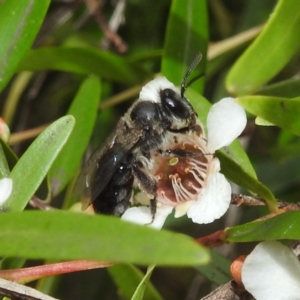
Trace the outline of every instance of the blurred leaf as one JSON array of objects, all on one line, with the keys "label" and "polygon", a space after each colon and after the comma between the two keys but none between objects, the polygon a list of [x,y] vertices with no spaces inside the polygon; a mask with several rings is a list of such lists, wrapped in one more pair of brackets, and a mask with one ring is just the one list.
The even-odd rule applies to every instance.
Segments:
[{"label": "blurred leaf", "polygon": [[[203,72],[205,68],[207,46],[208,40],[208,27],[206,1],[202,0],[188,0],[183,2],[179,0],[172,1],[171,11],[169,16],[164,48],[164,53],[161,70],[164,76],[166,77],[177,86],[180,85],[183,78],[197,53],[201,52],[203,57],[200,66],[198,74]],[[204,80],[198,81],[193,86],[197,91],[202,92]]]},{"label": "blurred leaf", "polygon": [[98,50],[83,48],[50,47],[30,51],[21,62],[18,67],[18,71],[30,70],[32,71],[55,70],[85,74],[92,74],[111,80],[129,84],[135,84],[141,82],[147,75],[143,70],[136,67],[128,62],[125,58],[106,52]]},{"label": "blurred leaf", "polygon": [[19,211],[24,209],[30,199],[38,188],[64,144],[65,144],[74,126],[75,122],[74,118],[71,116],[65,116],[56,121],[38,136],[19,160],[9,176],[13,181],[13,190],[11,195],[5,204],[5,207],[10,211]]},{"label": "blurred leaf", "polygon": [[263,95],[279,97],[294,98],[300,96],[300,80],[299,76],[294,78],[288,79],[280,82],[265,86],[258,90],[257,90],[255,94],[259,95]]},{"label": "blurred leaf", "polygon": [[[136,267],[132,265],[124,264],[119,264],[108,268],[108,271],[113,279],[115,283],[118,287],[119,293],[120,294],[127,299],[130,299],[134,293],[137,287],[143,278],[144,274]],[[149,281],[146,288],[145,294],[143,300],[161,300],[162,298],[157,291],[153,285]]]},{"label": "blurred leaf", "polygon": [[4,153],[10,170],[14,167],[18,160],[18,158],[11,148],[1,139],[0,138],[0,142]]},{"label": "blurred leaf", "polygon": [[290,212],[283,213],[271,218],[262,221],[258,221],[245,224],[229,228],[225,230],[227,238],[225,242],[251,242],[255,241],[287,239],[298,240],[300,239],[300,211],[288,211]]},{"label": "blurred leaf", "polygon": [[1,143],[0,144],[0,178],[7,177],[9,176],[10,171],[6,157]]},{"label": "blurred leaf", "polygon": [[211,260],[209,264],[205,266],[200,266],[195,268],[211,282],[217,285],[220,285],[225,283],[229,281],[232,277],[229,270],[230,270],[231,261],[223,256],[217,252],[213,250],[210,250]]},{"label": "blurred leaf", "polygon": [[1,259],[0,268],[1,270],[10,269],[14,269],[21,268],[23,266],[26,261],[24,258],[19,258],[5,257]]},{"label": "blurred leaf", "polygon": [[15,0],[3,0],[0,4],[0,41],[1,39],[0,48],[0,91],[5,87],[15,71],[18,64],[32,44],[42,23],[50,2],[50,0],[21,0],[23,1]]},{"label": "blurred leaf", "polygon": [[258,37],[253,43],[239,59],[230,71],[227,78],[226,85],[229,92],[236,95],[243,95],[254,91],[272,78],[285,66],[300,47],[299,31],[300,25],[300,19],[299,0],[293,0],[287,1],[285,0],[280,0],[277,5],[268,22]]},{"label": "blurred leaf", "polygon": [[292,99],[271,97],[265,96],[245,96],[237,98],[237,102],[241,104],[247,111],[268,121],[299,136],[300,134],[300,97]]},{"label": "blurred leaf", "polygon": [[73,115],[76,121],[76,123],[67,143],[57,157],[52,166],[50,172],[50,179],[53,196],[57,195],[63,190],[74,175],[80,163],[82,156],[86,149],[92,133],[93,131],[97,115],[100,96],[100,86],[98,78],[94,77],[90,77],[84,81],[79,90],[68,111],[68,115]]},{"label": "blurred leaf", "polygon": [[9,212],[1,214],[0,223],[0,256],[15,256],[39,259],[55,259],[60,260],[87,259],[111,262],[123,262],[147,265],[151,264],[181,266],[206,264],[209,260],[209,255],[207,251],[189,237],[163,230],[159,231],[146,227],[125,222],[117,218],[99,215],[89,215],[64,211],[26,211],[22,212]]},{"label": "blurred leaf", "polygon": [[221,41],[209,44],[208,52],[207,57],[208,61],[206,70],[205,71],[205,79],[211,78],[214,74],[218,72],[222,72],[227,65],[242,52],[245,48],[249,46],[250,42],[258,35],[262,28],[262,26],[259,26],[252,28]]},{"label": "blurred leaf", "polygon": [[274,126],[274,124],[260,117],[256,117],[255,120],[255,124],[261,126]]},{"label": "blurred leaf", "polygon": [[34,74],[31,72],[22,72],[16,76],[15,77],[12,83],[10,88],[9,93],[5,102],[5,106],[4,107],[2,116],[8,125],[9,126],[11,125],[13,118],[16,113],[17,108],[22,95],[28,86],[28,84]]},{"label": "blurred leaf", "polygon": [[132,298],[130,299],[135,300],[143,300],[144,298],[145,291],[147,287],[148,283],[150,280],[151,275],[155,267],[154,265],[147,267],[147,271],[144,277],[138,286]]},{"label": "blurred leaf", "polygon": [[259,181],[250,173],[245,169],[243,165],[240,165],[226,154],[222,151],[217,151],[217,156],[221,163],[221,171],[226,177],[228,179],[250,191],[261,196],[266,202],[271,212],[277,212],[277,203],[275,198],[271,191],[264,185]]}]

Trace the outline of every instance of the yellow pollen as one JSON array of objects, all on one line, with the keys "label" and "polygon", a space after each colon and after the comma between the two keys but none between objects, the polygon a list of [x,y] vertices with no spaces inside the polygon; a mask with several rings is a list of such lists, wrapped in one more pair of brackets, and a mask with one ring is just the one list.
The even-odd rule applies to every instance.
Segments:
[{"label": "yellow pollen", "polygon": [[174,166],[179,162],[179,158],[175,157],[174,157],[169,160],[169,164],[170,166]]}]

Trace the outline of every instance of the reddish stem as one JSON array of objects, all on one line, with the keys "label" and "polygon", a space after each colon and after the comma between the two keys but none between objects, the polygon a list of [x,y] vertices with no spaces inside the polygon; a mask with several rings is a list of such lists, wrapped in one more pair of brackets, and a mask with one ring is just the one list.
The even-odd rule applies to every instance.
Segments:
[{"label": "reddish stem", "polygon": [[209,235],[195,239],[195,241],[199,243],[204,246],[209,247],[216,247],[220,246],[224,244],[226,239],[226,234],[224,230],[219,230]]},{"label": "reddish stem", "polygon": [[79,271],[94,269],[99,268],[104,268],[113,264],[109,263],[101,262],[96,261],[76,260],[77,261],[72,261],[50,264],[33,267],[19,269],[5,270],[0,270],[0,278],[6,279],[15,282],[21,283],[25,283],[45,277],[50,276],[68,273]]}]

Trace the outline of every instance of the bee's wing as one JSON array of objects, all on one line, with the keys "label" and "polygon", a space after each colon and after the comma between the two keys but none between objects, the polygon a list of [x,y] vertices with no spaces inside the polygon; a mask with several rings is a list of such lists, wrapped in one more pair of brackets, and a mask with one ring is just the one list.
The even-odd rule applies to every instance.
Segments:
[{"label": "bee's wing", "polygon": [[87,208],[102,191],[107,185],[114,174],[115,173],[127,154],[136,146],[141,136],[141,132],[134,130],[130,134],[130,136],[122,134],[118,134],[118,126],[116,132],[109,137],[102,146],[99,147],[88,160],[83,167],[74,188],[75,194],[80,195],[83,205],[82,209]]}]

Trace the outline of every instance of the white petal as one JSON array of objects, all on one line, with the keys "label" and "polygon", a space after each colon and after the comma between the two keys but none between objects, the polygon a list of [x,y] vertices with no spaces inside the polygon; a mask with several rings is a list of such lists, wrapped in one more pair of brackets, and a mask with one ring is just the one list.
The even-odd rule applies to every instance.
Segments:
[{"label": "white petal", "polygon": [[215,173],[208,177],[207,185],[203,192],[195,203],[192,204],[188,210],[187,215],[190,218],[196,223],[201,224],[205,224],[210,223],[224,215],[228,208],[230,204],[231,198],[231,187],[229,183],[226,179],[223,174]]},{"label": "white petal", "polygon": [[233,98],[224,98],[212,106],[209,112],[207,119],[208,141],[208,146],[209,150],[213,153],[217,150],[223,147],[228,145],[236,138],[241,134],[244,129],[246,125],[247,120],[245,111],[241,106],[237,104]]},{"label": "white petal", "polygon": [[242,268],[242,280],[245,287],[257,300],[263,299],[282,300],[296,300],[300,299],[300,264],[295,254],[285,246],[276,241],[264,241],[255,247],[251,254],[247,256]]},{"label": "white petal", "polygon": [[181,203],[177,205],[176,204],[175,211],[174,217],[177,218],[178,218],[186,214],[191,205],[197,201],[191,200],[193,201],[188,201]]},{"label": "white petal", "polygon": [[297,258],[292,251],[278,242],[274,241],[267,241],[259,244],[246,259],[242,269],[242,279],[248,291],[252,293],[257,299],[299,299],[300,291],[300,264]]},{"label": "white petal", "polygon": [[138,224],[143,225],[148,225],[153,228],[157,229],[161,229],[167,217],[172,211],[173,207],[165,206],[157,207],[157,209],[154,220],[151,224],[152,218],[152,216],[149,207],[141,206],[139,207],[133,207],[126,210],[126,212],[122,215],[121,219],[127,221]]},{"label": "white petal", "polygon": [[8,199],[11,194],[13,186],[13,182],[12,179],[8,178],[4,178],[0,180],[0,206]]}]

